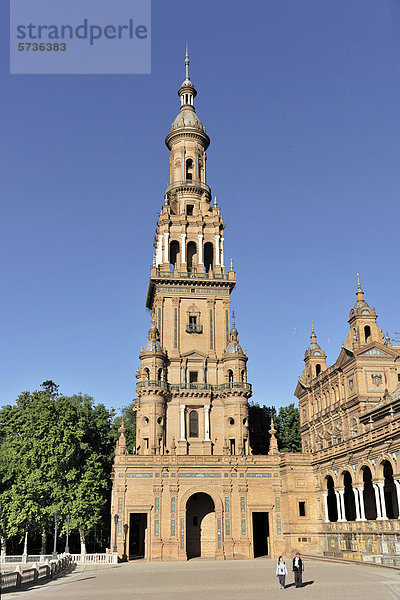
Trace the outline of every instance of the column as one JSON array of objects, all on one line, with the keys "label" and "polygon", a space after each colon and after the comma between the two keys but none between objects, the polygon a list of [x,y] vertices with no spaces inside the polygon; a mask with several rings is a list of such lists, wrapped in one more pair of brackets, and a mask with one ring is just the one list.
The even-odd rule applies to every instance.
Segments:
[{"label": "column", "polygon": [[327,493],[323,493],[324,502],[325,510],[325,522],[330,522],[329,516],[328,505],[328,495]]},{"label": "column", "polygon": [[186,233],[182,233],[181,236],[181,263],[184,264],[186,263]]},{"label": "column", "polygon": [[364,499],[363,492],[364,486],[362,486],[357,488],[359,496],[360,510],[360,520],[364,521],[365,519],[366,521],[365,512]]},{"label": "column", "polygon": [[163,250],[162,248],[163,244],[163,238],[162,234],[159,234],[157,242],[156,257],[156,266],[158,267],[163,262],[162,258]]},{"label": "column", "polygon": [[398,519],[400,519],[400,484],[398,480],[394,479],[394,481],[396,489],[397,505],[399,509],[399,512]]},{"label": "column", "polygon": [[219,245],[220,237],[221,236],[218,235],[214,236],[215,240],[215,263],[218,267],[220,264],[220,249]]},{"label": "column", "polygon": [[198,265],[203,264],[203,234],[198,234]]},{"label": "column", "polygon": [[337,490],[334,490],[336,499],[337,509],[338,521],[342,521],[341,515],[341,511],[340,500],[339,494]]},{"label": "column", "polygon": [[347,521],[345,512],[344,497],[344,489],[339,489],[341,490],[338,490],[339,497],[340,499],[341,513],[342,519],[341,517],[340,521]]},{"label": "column", "polygon": [[164,235],[164,263],[168,263],[169,261],[169,250],[168,245],[169,232],[165,232]]},{"label": "column", "polygon": [[353,487],[353,492],[355,500],[356,517],[356,521],[360,521],[361,520],[360,515],[360,504],[359,497],[358,488]]},{"label": "column", "polygon": [[381,508],[382,516],[382,520],[386,520],[388,519],[386,511],[386,506],[384,494],[384,483],[377,483],[377,485],[379,489],[381,501]]},{"label": "column", "polygon": [[205,432],[204,437],[204,441],[210,441],[210,422],[209,417],[210,405],[204,405],[204,430]]},{"label": "column", "polygon": [[180,440],[182,441],[186,441],[185,428],[185,405],[181,403],[180,408]]},{"label": "column", "polygon": [[224,239],[222,236],[220,240],[221,252],[221,266],[224,267]]},{"label": "column", "polygon": [[374,487],[376,505],[377,513],[377,520],[382,520],[382,514],[381,509],[380,496],[379,489],[377,484],[373,484],[373,489]]}]

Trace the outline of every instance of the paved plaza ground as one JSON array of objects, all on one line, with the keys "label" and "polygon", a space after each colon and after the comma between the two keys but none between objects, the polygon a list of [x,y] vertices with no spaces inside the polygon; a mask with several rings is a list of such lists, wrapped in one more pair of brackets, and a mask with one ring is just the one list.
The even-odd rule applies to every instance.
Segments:
[{"label": "paved plaza ground", "polygon": [[[259,600],[280,597],[327,600],[341,599],[384,600],[400,599],[400,571],[386,568],[315,561],[306,561],[303,581],[307,584],[300,590],[291,585],[284,591],[278,589],[274,560],[258,559],[251,561],[228,561],[224,562],[193,560],[186,563],[150,563],[139,561],[107,567],[81,566],[73,572],[50,583],[24,591],[7,593],[4,597],[8,600],[48,600],[154,600]],[[287,584],[293,583],[292,573],[288,575]]]}]

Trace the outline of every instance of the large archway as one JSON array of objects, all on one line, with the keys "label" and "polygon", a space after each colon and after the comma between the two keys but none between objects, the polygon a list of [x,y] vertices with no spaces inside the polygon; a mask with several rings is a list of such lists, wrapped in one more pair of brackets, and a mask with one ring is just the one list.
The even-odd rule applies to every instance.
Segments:
[{"label": "large archway", "polygon": [[363,481],[364,485],[363,490],[363,494],[365,517],[368,520],[376,520],[377,516],[376,501],[375,494],[373,486],[371,469],[367,466],[362,468],[363,474]]},{"label": "large archway", "polygon": [[384,499],[386,510],[386,516],[390,519],[397,519],[399,516],[399,510],[398,506],[396,489],[394,483],[393,470],[392,466],[389,461],[384,461],[383,465],[384,485],[383,491],[384,493]]},{"label": "large archway", "polygon": [[215,558],[216,550],[216,536],[215,507],[212,498],[206,493],[200,492],[192,495],[188,500],[186,506],[186,544],[187,558],[204,557]]},{"label": "large archway", "polygon": [[337,501],[335,492],[334,483],[332,476],[328,475],[326,479],[327,489],[327,498],[328,518],[330,522],[336,522],[338,519]]},{"label": "large archway", "polygon": [[343,475],[344,491],[344,500],[345,516],[347,521],[355,521],[356,517],[356,513],[355,500],[354,493],[352,485],[352,478],[349,472],[345,471]]}]

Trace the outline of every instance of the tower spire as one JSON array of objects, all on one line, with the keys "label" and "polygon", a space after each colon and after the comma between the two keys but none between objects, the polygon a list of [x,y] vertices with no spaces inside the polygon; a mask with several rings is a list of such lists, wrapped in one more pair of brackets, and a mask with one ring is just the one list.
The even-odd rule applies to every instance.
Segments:
[{"label": "tower spire", "polygon": [[311,343],[315,344],[317,339],[314,328],[314,323],[312,320],[312,325],[311,334],[310,339],[311,337]]},{"label": "tower spire", "polygon": [[364,293],[362,289],[360,284],[360,280],[359,273],[357,273],[357,291],[356,293],[357,297],[357,301],[365,300],[364,299]]},{"label": "tower spire", "polygon": [[190,64],[189,56],[188,45],[188,41],[186,41],[186,46],[185,65],[185,81],[190,81],[189,70],[189,62]]}]

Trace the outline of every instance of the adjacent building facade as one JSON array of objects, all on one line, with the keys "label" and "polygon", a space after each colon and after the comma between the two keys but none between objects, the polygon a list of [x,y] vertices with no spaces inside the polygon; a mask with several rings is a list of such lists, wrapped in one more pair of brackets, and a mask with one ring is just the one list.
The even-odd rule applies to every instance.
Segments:
[{"label": "adjacent building facade", "polygon": [[253,391],[247,379],[247,355],[241,346],[230,302],[237,278],[231,260],[227,268],[224,253],[225,225],[206,178],[206,153],[210,140],[194,108],[196,92],[189,75],[189,57],[185,58],[186,75],[179,90],[180,110],[165,141],[170,154],[170,175],[156,229],[154,253],[146,304],[152,313],[148,339],[141,350],[134,405],[137,412],[136,452],[128,454],[122,424],[114,462],[112,507],[112,544],[121,557],[154,560],[184,560],[198,556],[218,559],[249,558],[264,555],[276,556],[294,551],[315,554],[355,548],[354,531],[360,532],[359,547],[366,532],[393,533],[398,530],[400,472],[396,464],[400,446],[400,348],[395,348],[377,326],[375,311],[367,305],[359,283],[356,303],[349,316],[350,331],[336,363],[328,368],[324,351],[319,347],[314,330],[305,357],[305,367],[295,392],[299,400],[303,452],[298,454],[279,453],[273,423],[270,432],[270,450],[267,456],[252,455],[248,426],[248,401]]},{"label": "adjacent building facade", "polygon": [[397,540],[400,530],[399,510],[400,500],[400,347],[392,345],[388,335],[384,336],[377,324],[377,312],[367,304],[358,278],[356,302],[349,314],[349,331],[336,362],[331,366],[326,365],[326,353],[320,348],[312,326],[311,342],[305,354],[305,366],[295,392],[299,403],[303,452],[312,456],[312,464],[318,475],[318,487],[316,492],[323,501],[325,522],[322,530],[321,551],[358,559],[378,557],[382,560],[400,563],[400,544]]}]

